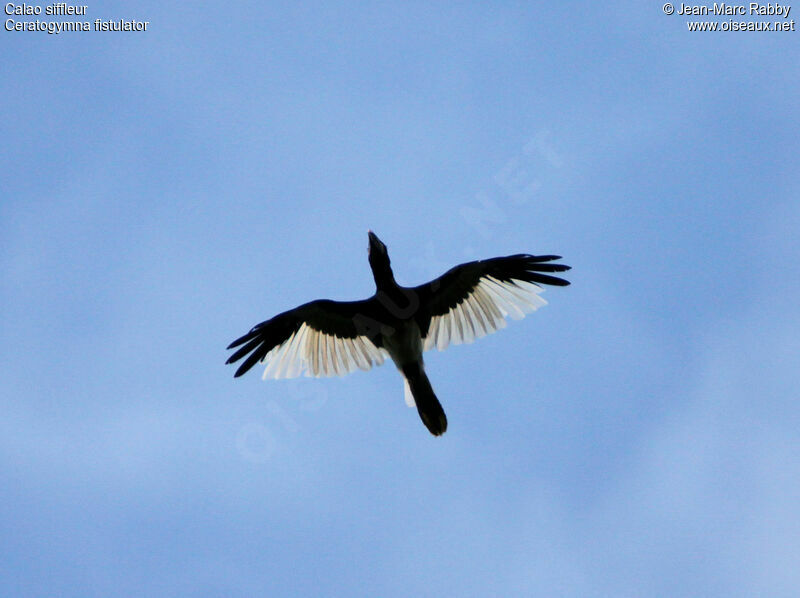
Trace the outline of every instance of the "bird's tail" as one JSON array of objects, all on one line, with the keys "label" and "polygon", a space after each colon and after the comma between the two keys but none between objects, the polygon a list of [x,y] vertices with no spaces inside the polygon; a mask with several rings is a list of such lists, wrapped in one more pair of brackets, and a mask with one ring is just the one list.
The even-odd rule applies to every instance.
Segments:
[{"label": "bird's tail", "polygon": [[404,367],[402,370],[410,389],[420,416],[424,424],[431,433],[436,436],[442,435],[447,430],[447,418],[441,405],[435,395],[422,363],[416,363]]}]

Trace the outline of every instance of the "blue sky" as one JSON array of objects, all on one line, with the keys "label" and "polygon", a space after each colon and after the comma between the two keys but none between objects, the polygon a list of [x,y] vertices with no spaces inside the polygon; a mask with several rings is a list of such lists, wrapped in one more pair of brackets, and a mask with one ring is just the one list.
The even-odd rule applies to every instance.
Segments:
[{"label": "blue sky", "polygon": [[[800,214],[800,78],[797,33],[688,33],[684,17],[664,15],[659,3],[580,3],[545,8],[523,3],[273,4],[111,2],[88,6],[88,18],[147,20],[147,33],[0,33],[0,260],[2,417],[0,421],[0,594],[12,596],[433,596],[797,596],[800,588],[795,556],[800,550],[800,405],[800,313],[797,308]],[[358,299],[374,291],[365,255],[369,227],[387,243],[399,282],[415,285],[462,261],[521,252],[563,254],[573,286],[546,291],[547,307],[474,344],[426,354],[428,373],[449,418],[448,434],[433,439],[404,403],[401,379],[391,365],[343,378],[262,382],[255,372],[234,381],[224,346],[255,323],[313,298]]]}]

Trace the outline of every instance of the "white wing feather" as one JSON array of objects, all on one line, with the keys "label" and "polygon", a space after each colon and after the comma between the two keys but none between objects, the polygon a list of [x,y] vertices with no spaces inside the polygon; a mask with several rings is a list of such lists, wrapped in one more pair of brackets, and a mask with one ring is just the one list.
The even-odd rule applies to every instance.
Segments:
[{"label": "white wing feather", "polygon": [[262,378],[292,378],[303,375],[307,377],[342,376],[359,369],[368,371],[373,365],[380,366],[388,355],[386,351],[375,346],[367,337],[341,338],[323,333],[304,323],[285,341],[271,350],[261,361],[266,365]]},{"label": "white wing feather", "polygon": [[518,320],[547,303],[539,294],[545,290],[536,284],[518,280],[510,281],[501,281],[491,276],[484,276],[468,296],[460,303],[445,314],[432,318],[427,335],[424,340],[424,350],[435,348],[442,351],[450,344],[470,343],[506,326],[506,315]]}]

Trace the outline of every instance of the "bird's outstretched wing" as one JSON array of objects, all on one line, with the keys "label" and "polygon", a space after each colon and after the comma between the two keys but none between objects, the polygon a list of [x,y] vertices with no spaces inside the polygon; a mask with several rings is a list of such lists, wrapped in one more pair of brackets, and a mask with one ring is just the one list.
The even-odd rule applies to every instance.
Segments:
[{"label": "bird's outstretched wing", "polygon": [[240,347],[225,363],[233,363],[247,356],[235,373],[235,377],[241,376],[260,361],[267,364],[262,378],[290,378],[302,375],[319,377],[324,376],[344,375],[357,369],[368,370],[373,364],[381,365],[388,354],[381,347],[373,315],[375,301],[369,299],[363,301],[343,302],[319,299],[278,315],[253,327],[249,332],[229,345],[228,349]]},{"label": "bird's outstretched wing", "polygon": [[515,319],[521,319],[525,314],[537,309],[547,302],[538,295],[543,291],[542,285],[566,286],[570,282],[549,273],[568,271],[570,266],[551,262],[562,258],[554,255],[535,256],[522,254],[470,262],[455,267],[431,282],[412,288],[419,298],[420,308],[416,319],[423,336],[425,350],[435,347],[442,350],[450,344],[468,343],[506,326],[505,317],[509,315]]}]

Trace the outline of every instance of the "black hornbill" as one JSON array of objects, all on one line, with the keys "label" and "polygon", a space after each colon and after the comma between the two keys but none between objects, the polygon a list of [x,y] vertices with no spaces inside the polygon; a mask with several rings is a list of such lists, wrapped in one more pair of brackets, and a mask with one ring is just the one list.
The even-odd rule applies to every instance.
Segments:
[{"label": "black hornbill", "polygon": [[260,361],[267,363],[263,377],[290,378],[304,373],[308,376],[344,375],[358,368],[368,370],[373,364],[381,365],[388,354],[404,377],[406,402],[416,407],[423,422],[432,434],[438,436],[446,431],[447,419],[425,373],[422,352],[435,347],[442,351],[449,343],[471,342],[506,325],[505,315],[517,319],[547,303],[538,294],[543,290],[541,284],[565,286],[570,282],[546,273],[568,271],[569,266],[552,262],[561,258],[554,255],[535,256],[522,254],[464,263],[453,268],[435,280],[416,287],[402,287],[395,282],[386,246],[369,230],[369,260],[376,286],[376,293],[368,299],[357,301],[316,300],[280,314],[258,325],[229,345],[228,349],[240,347],[225,363],[233,363],[247,356],[234,375],[239,377]]}]

